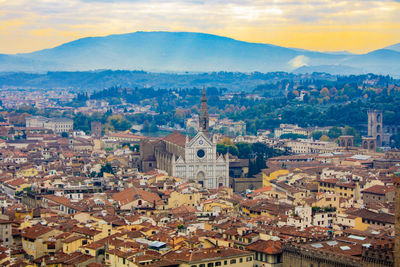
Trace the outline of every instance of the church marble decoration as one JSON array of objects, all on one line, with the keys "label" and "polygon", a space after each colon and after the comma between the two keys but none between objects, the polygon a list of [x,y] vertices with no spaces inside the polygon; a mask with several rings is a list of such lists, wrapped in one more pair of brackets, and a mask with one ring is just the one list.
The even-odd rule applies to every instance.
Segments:
[{"label": "church marble decoration", "polygon": [[172,176],[184,178],[187,180],[191,180],[196,181],[207,188],[217,188],[220,186],[229,186],[229,159],[228,155],[217,155],[216,146],[209,137],[209,121],[207,107],[207,99],[205,95],[205,89],[203,89],[203,93],[201,101],[201,111],[199,123],[199,131],[195,137],[190,140],[186,136],[185,150],[184,157],[181,156],[172,162]]}]

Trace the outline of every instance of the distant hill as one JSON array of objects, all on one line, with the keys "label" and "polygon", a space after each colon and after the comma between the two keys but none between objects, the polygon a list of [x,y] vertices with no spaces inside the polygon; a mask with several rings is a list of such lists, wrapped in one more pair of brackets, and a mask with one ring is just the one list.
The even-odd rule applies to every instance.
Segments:
[{"label": "distant hill", "polygon": [[[304,66],[316,71],[323,71],[317,66],[322,66],[326,69],[333,68],[337,74],[348,74],[353,71],[360,73],[373,72],[379,74],[390,74],[396,76],[400,76],[400,52],[387,49],[378,50],[362,55],[357,55],[345,53],[324,53],[292,48],[287,48],[268,44],[250,43],[210,34],[182,32],[136,32],[125,34],[83,38],[52,48],[29,53],[12,55],[0,55],[0,71],[16,71],[35,72],[58,71],[81,71],[101,69],[124,70],[141,70],[157,72],[182,72],[186,71],[199,72],[221,71],[254,72],[290,71],[297,70]],[[346,66],[342,71],[338,66]]]},{"label": "distant hill", "polygon": [[395,44],[384,48],[387,49],[393,50],[399,52],[400,52],[400,43],[397,44]]}]

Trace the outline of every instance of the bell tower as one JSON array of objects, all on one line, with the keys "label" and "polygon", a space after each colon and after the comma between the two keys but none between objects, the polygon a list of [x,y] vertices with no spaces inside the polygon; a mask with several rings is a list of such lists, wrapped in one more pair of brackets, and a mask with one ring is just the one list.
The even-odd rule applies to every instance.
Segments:
[{"label": "bell tower", "polygon": [[207,106],[207,100],[206,96],[205,87],[203,87],[201,102],[201,108],[199,120],[199,131],[206,135],[208,138],[209,136],[209,118]]}]

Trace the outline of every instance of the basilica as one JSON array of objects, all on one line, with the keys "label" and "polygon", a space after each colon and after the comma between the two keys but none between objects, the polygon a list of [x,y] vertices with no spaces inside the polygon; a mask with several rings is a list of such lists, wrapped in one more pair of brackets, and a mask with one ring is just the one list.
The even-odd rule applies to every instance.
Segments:
[{"label": "basilica", "polygon": [[211,141],[209,129],[209,120],[205,90],[203,89],[201,101],[201,110],[199,120],[199,132],[192,138],[177,131],[162,139],[146,139],[141,142],[141,167],[142,171],[148,171],[155,168],[167,171],[169,175],[186,179],[186,180],[195,181],[207,188],[216,188],[229,185],[229,159],[228,155],[218,155],[216,149],[216,144]]}]

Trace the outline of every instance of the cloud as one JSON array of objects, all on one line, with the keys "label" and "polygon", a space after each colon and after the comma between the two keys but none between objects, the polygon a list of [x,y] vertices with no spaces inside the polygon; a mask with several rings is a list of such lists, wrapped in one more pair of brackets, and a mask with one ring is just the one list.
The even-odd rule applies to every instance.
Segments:
[{"label": "cloud", "polygon": [[303,66],[308,66],[309,58],[303,55],[299,55],[293,58],[293,59],[289,61],[289,65],[294,69],[296,69]]}]

